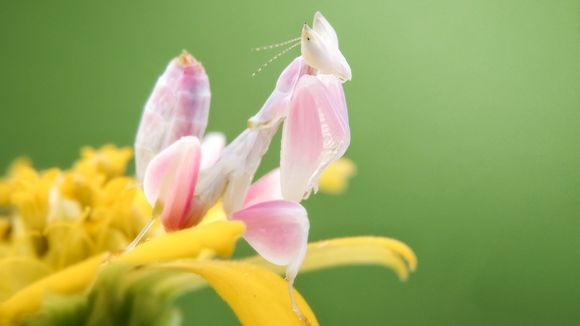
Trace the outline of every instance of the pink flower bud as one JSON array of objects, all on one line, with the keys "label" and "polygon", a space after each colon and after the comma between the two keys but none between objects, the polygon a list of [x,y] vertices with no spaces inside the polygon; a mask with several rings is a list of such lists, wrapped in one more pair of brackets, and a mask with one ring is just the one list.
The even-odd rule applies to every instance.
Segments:
[{"label": "pink flower bud", "polygon": [[145,170],[151,159],[162,150],[182,137],[187,136],[195,136],[201,139],[204,133],[207,124],[210,101],[210,91],[208,78],[202,65],[192,56],[184,51],[181,55],[171,61],[165,71],[158,80],[146,104],[137,133],[135,147],[136,172],[138,180],[142,181]]}]

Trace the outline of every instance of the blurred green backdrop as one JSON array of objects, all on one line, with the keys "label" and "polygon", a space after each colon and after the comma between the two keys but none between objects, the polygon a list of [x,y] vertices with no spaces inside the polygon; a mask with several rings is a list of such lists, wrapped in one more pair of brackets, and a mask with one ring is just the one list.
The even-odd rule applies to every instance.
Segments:
[{"label": "blurred green backdrop", "polygon": [[[298,52],[282,57],[254,79],[249,75],[271,55],[249,52],[250,48],[298,36],[303,21],[311,21],[314,10],[321,10],[337,30],[343,52],[351,64],[354,79],[345,85],[351,120],[352,142],[348,155],[356,161],[360,171],[343,197],[319,195],[306,202],[311,218],[311,239],[362,234],[388,235],[409,243],[419,256],[419,269],[406,284],[398,281],[393,274],[377,267],[351,267],[300,275],[296,283],[324,325],[580,325],[580,58],[580,0],[450,0],[362,1],[330,0],[260,1],[3,1],[0,5],[0,165],[4,169],[12,158],[22,154],[30,155],[39,167],[67,166],[76,158],[80,146],[108,143],[131,145],[143,105],[155,81],[169,60],[186,48],[203,62],[211,79],[213,95],[209,130],[225,130],[231,140],[270,93],[279,72]],[[188,320],[217,325],[238,323],[231,312],[210,289],[183,300]],[[275,147],[265,161],[266,168],[276,165],[277,155]]]}]

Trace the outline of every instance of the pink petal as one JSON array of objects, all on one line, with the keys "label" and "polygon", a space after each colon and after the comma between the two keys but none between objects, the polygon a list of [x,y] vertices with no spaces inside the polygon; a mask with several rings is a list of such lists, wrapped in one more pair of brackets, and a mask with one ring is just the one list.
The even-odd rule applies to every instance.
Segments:
[{"label": "pink petal", "polygon": [[274,169],[274,170],[265,175],[253,184],[252,184],[247,193],[243,207],[247,207],[263,202],[283,199],[281,191],[280,178],[280,169]]},{"label": "pink petal", "polygon": [[198,138],[190,136],[180,139],[162,151],[152,159],[145,173],[144,182],[144,192],[151,206],[163,208],[160,217],[164,227],[168,230],[176,230],[189,227],[199,222],[200,217],[192,200],[197,182],[201,158],[201,150]]},{"label": "pink petal", "polygon": [[226,140],[224,134],[219,132],[211,132],[206,135],[203,139],[201,146],[202,157],[201,164],[201,169],[207,168],[213,165],[219,158],[225,146]]},{"label": "pink petal", "polygon": [[185,52],[171,61],[165,71],[159,78],[146,104],[137,133],[135,144],[135,150],[136,172],[138,180],[142,181],[144,173],[150,160],[159,152],[182,137],[187,136],[194,136],[201,138],[204,134],[208,118],[210,99],[210,93],[208,77],[202,65],[189,54]]},{"label": "pink petal", "polygon": [[248,120],[248,128],[264,128],[273,126],[277,122],[285,118],[288,113],[290,100],[295,86],[300,75],[304,73],[304,65],[302,57],[298,57],[287,66],[280,76],[277,82],[276,87],[259,112]]},{"label": "pink petal", "polygon": [[264,258],[273,264],[282,265],[287,265],[287,275],[289,280],[293,281],[303,260],[305,255],[309,228],[309,223],[306,210],[299,203],[282,200],[276,200],[260,203],[243,209],[233,214],[232,219],[243,221],[246,225],[246,231],[244,237],[253,248]]},{"label": "pink petal", "polygon": [[312,190],[316,191],[319,176],[329,164],[341,157],[347,149],[350,142],[350,131],[348,123],[348,116],[341,82],[335,77],[331,75],[323,75],[313,76],[305,75],[300,78],[291,104],[290,114],[285,122],[283,130],[281,156],[281,178],[282,192],[285,199],[297,201],[307,198]]}]

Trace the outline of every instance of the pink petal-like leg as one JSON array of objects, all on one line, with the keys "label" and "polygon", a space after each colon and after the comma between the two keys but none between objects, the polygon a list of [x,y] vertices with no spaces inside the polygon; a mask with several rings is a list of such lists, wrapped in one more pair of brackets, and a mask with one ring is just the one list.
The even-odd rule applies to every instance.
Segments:
[{"label": "pink petal-like leg", "polygon": [[243,206],[244,207],[248,207],[262,202],[275,200],[279,200],[283,199],[281,190],[280,179],[280,169],[278,168],[273,170],[267,174],[261,177],[258,181],[254,182],[248,190]]},{"label": "pink petal-like leg", "polygon": [[293,293],[293,284],[306,253],[309,228],[309,222],[307,213],[303,206],[295,202],[283,200],[274,200],[260,203],[247,207],[233,214],[231,219],[243,221],[246,225],[245,240],[264,258],[274,264],[286,266],[286,278],[288,282],[289,292],[293,308],[300,317],[302,315],[296,303]]},{"label": "pink petal-like leg", "polygon": [[307,198],[312,190],[316,191],[319,176],[329,164],[341,157],[347,149],[350,142],[350,132],[345,100],[341,82],[335,77],[330,75],[321,75],[315,76],[305,75],[299,80],[292,100],[290,114],[285,122],[283,130],[281,156],[281,178],[282,192],[285,199],[297,201]]},{"label": "pink petal-like leg", "polygon": [[162,151],[152,159],[145,173],[144,184],[144,192],[151,206],[163,208],[160,217],[165,229],[171,231],[186,228],[198,223],[202,217],[202,213],[194,202],[193,197],[197,182],[201,159],[201,147],[197,138],[189,135],[180,139]]},{"label": "pink petal-like leg", "polygon": [[309,223],[307,213],[303,206],[295,202],[283,200],[275,200],[260,203],[250,206],[236,212],[232,215],[232,219],[243,221],[246,225],[246,231],[244,237],[248,242],[262,257],[271,262],[278,265],[287,265],[287,278],[291,281],[293,281],[304,258],[307,242],[309,227]]}]

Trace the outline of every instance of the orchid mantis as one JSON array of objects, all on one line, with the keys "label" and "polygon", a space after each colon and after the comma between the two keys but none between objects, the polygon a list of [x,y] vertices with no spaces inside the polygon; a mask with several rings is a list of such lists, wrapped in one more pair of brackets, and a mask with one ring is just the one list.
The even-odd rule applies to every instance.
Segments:
[{"label": "orchid mantis", "polygon": [[[199,223],[207,211],[221,199],[228,218],[243,221],[246,225],[245,238],[258,253],[272,263],[287,266],[287,277],[290,289],[305,255],[309,227],[307,212],[299,202],[317,190],[318,178],[327,166],[342,156],[351,142],[348,117],[342,83],[351,79],[350,67],[338,47],[338,38],[333,28],[321,14],[316,12],[312,28],[305,24],[300,37],[301,55],[293,60],[282,73],[273,92],[259,111],[248,120],[248,127],[226,147],[223,135],[215,133],[204,136],[209,108],[209,82],[202,65],[187,53],[173,60],[158,81],[145,108],[137,136],[135,147],[138,179],[143,181],[144,193],[167,231],[171,231],[194,226]],[[251,184],[256,171],[276,132],[282,124],[283,128],[280,168]]]}]

